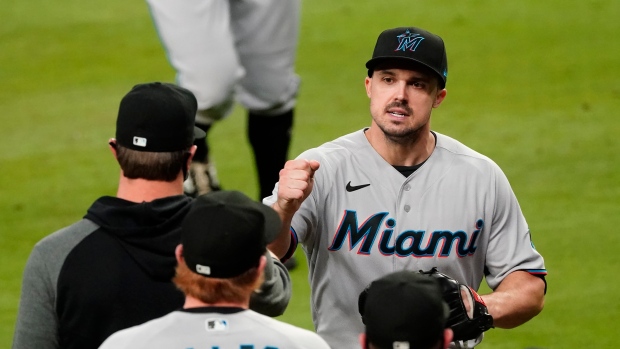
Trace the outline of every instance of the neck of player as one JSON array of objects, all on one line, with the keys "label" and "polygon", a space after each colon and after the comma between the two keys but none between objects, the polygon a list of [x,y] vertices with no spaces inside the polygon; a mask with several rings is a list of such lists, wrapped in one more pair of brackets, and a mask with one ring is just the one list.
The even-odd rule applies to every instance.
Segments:
[{"label": "neck of player", "polygon": [[205,303],[196,298],[190,296],[186,296],[185,302],[183,308],[186,309],[204,307],[231,307],[236,308],[249,309],[250,296],[242,302],[225,302],[209,303]]},{"label": "neck of player", "polygon": [[394,166],[413,166],[421,163],[428,159],[432,153],[435,147],[435,137],[428,129],[423,129],[416,133],[406,138],[394,139],[388,136],[373,122],[370,127],[365,133],[366,137],[371,145],[384,160]]},{"label": "neck of player", "polygon": [[121,169],[118,189],[117,193],[117,197],[128,201],[139,203],[144,202],[150,202],[154,200],[166,197],[179,195],[183,195],[183,176],[180,172],[176,179],[170,182],[162,181],[156,181],[141,179],[130,179],[124,176]]}]

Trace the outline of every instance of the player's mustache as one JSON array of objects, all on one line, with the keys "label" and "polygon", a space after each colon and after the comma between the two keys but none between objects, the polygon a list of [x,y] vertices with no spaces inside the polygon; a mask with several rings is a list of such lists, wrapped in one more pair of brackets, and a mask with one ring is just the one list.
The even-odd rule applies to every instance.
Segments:
[{"label": "player's mustache", "polygon": [[404,109],[408,115],[412,115],[413,113],[413,111],[411,107],[410,108],[407,104],[397,101],[396,101],[389,103],[385,108],[385,112],[387,113],[391,107],[392,108],[396,107],[399,108]]}]

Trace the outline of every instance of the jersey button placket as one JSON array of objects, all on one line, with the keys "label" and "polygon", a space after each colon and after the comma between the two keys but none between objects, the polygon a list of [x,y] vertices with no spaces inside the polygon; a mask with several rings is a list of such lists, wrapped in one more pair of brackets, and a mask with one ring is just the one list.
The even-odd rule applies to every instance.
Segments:
[{"label": "jersey button placket", "polygon": [[[410,184],[406,184],[401,188],[405,191],[403,192],[409,192],[411,190],[411,186]],[[408,213],[411,209],[411,206],[409,204],[405,204],[403,207],[404,211]],[[408,194],[407,196],[404,197],[408,197]]]}]

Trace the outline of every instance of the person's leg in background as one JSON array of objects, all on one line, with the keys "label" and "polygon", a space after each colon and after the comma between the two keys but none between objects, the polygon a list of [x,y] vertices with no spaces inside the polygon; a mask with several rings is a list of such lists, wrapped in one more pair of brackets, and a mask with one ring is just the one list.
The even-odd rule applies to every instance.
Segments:
[{"label": "person's leg in background", "polygon": [[258,176],[260,195],[261,199],[271,195],[275,184],[279,179],[279,171],[283,168],[285,163],[288,158],[288,153],[291,137],[291,131],[293,124],[293,116],[294,110],[292,109],[281,114],[270,116],[266,116],[249,111],[248,116],[248,137],[254,153],[256,167]]},{"label": "person's leg in background", "polygon": [[259,199],[269,196],[279,178],[279,172],[288,158],[288,151],[290,143],[294,111],[300,80],[294,69],[298,37],[301,4],[299,0],[247,0],[231,2],[231,13],[232,27],[241,64],[245,69],[245,74],[237,88],[238,99],[248,111],[248,136],[254,155],[259,185]]},{"label": "person's leg in background", "polygon": [[[241,64],[245,69],[245,74],[237,88],[238,99],[248,111],[248,138],[253,150],[259,185],[259,199],[270,196],[279,178],[279,171],[283,168],[288,156],[296,101],[300,80],[294,69],[298,38],[301,4],[300,0],[248,0],[231,2],[231,13],[232,27]],[[295,257],[284,263],[290,269],[294,269],[297,263]]]},{"label": "person's leg in background", "polygon": [[193,92],[198,102],[198,111],[195,124],[207,132],[207,138],[203,141],[197,142],[198,149],[190,168],[190,177],[184,184],[186,194],[193,196],[201,195],[209,191],[220,189],[212,159],[209,156],[208,133],[214,123],[224,118],[231,112],[234,102],[234,90],[244,73],[239,61],[235,46],[235,40],[231,31],[230,12],[230,0],[213,0],[209,1],[195,0],[174,1],[162,0],[147,0],[153,20],[169,61],[176,72],[177,83]]}]

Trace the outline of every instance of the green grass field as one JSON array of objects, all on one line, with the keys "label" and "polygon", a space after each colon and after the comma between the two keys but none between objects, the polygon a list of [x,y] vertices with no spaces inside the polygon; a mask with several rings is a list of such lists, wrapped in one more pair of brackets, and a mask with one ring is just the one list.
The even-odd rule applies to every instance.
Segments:
[{"label": "green grass field", "polygon": [[[379,32],[390,27],[416,25],[441,35],[446,40],[450,70],[447,99],[433,115],[433,129],[458,139],[495,160],[504,169],[526,215],[538,250],[544,255],[549,275],[545,310],[531,322],[512,330],[491,329],[480,348],[614,348],[615,325],[620,319],[619,280],[614,276],[620,264],[620,237],[612,230],[620,225],[620,123],[616,114],[620,105],[620,2],[612,0],[491,1],[487,0],[428,2],[406,0],[388,1],[340,1],[318,0],[303,2],[301,33],[298,54],[298,71],[303,80],[290,156],[369,124],[368,101],[363,89],[364,67]],[[174,81],[174,72],[167,63],[144,2],[111,0],[49,2],[8,0],[0,9],[0,112],[1,119],[0,162],[0,347],[10,348],[19,297],[21,274],[31,247],[44,236],[80,218],[93,200],[102,195],[115,195],[118,169],[106,146],[113,133],[119,99],[136,83],[155,80]],[[245,113],[239,108],[211,132],[215,160],[224,188],[241,190],[254,197],[257,192],[249,146],[245,138]],[[306,268],[294,270],[294,298],[282,320],[311,329]]]}]

